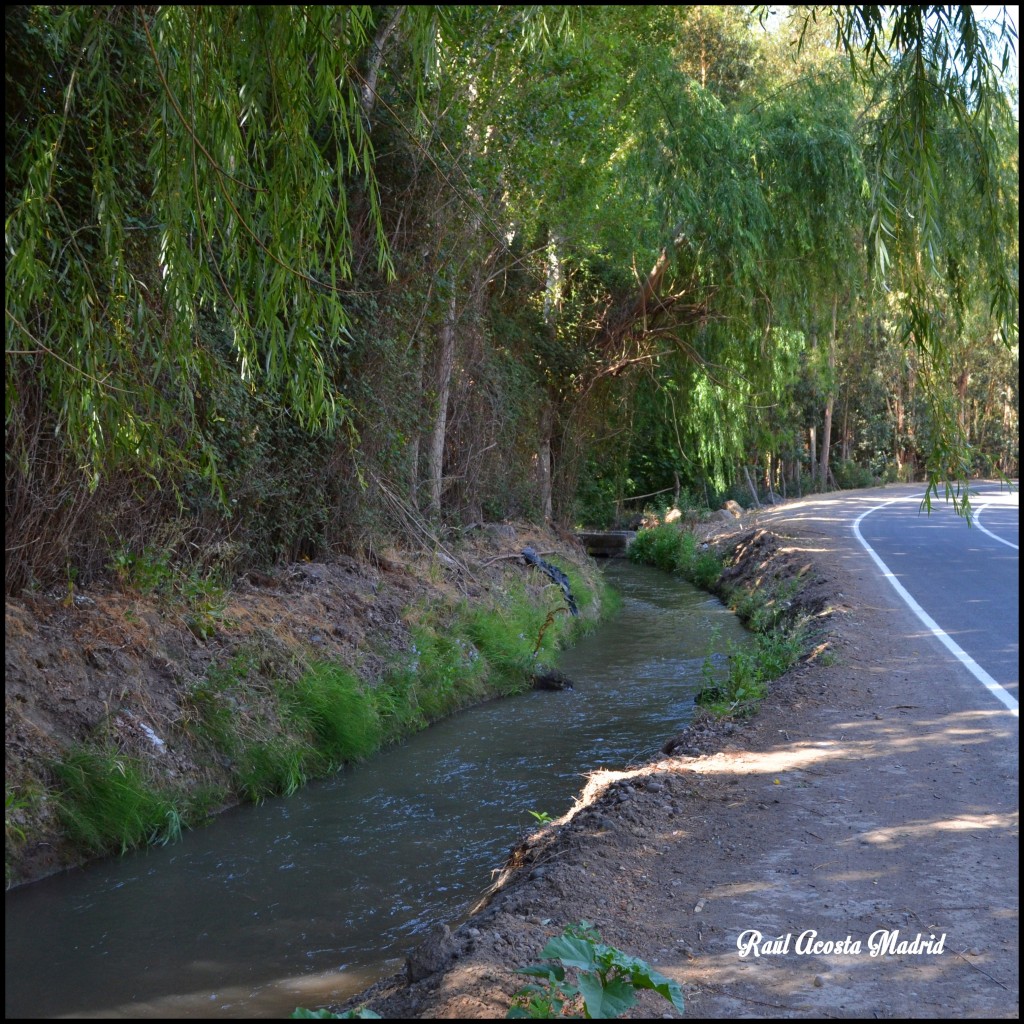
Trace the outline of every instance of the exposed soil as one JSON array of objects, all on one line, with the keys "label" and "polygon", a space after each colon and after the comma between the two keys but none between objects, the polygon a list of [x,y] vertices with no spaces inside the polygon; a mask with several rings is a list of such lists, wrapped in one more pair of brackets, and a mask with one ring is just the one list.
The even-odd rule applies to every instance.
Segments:
[{"label": "exposed soil", "polygon": [[[828,646],[776,682],[757,717],[742,722],[699,720],[681,736],[666,736],[670,756],[628,770],[595,774],[572,809],[513,849],[505,871],[481,909],[458,926],[440,927],[408,961],[406,974],[381,982],[354,1000],[389,1018],[502,1018],[525,979],[514,973],[567,925],[585,920],[598,926],[605,941],[645,960],[683,986],[688,1017],[1014,1017],[1018,1016],[1017,807],[1016,721],[966,679],[881,580],[849,532],[850,509],[873,495],[859,492],[792,503],[722,529],[716,543],[743,541],[732,582],[750,585],[803,573],[805,611],[827,620]],[[935,939],[931,954],[905,946],[871,957],[868,938],[884,931],[899,942]],[[736,941],[752,929],[788,948],[740,957]],[[678,1016],[668,1003],[646,992],[628,1017]],[[801,936],[813,931],[809,941],[848,943],[842,951],[805,952]]]},{"label": "exposed soil", "polygon": [[[180,600],[163,599],[114,585],[61,594],[31,593],[5,601],[5,787],[16,803],[6,811],[7,886],[31,881],[82,862],[84,854],[64,839],[51,795],[54,779],[47,764],[81,742],[105,742],[123,754],[143,759],[157,780],[190,788],[211,782],[223,792],[230,791],[230,772],[191,731],[189,693],[216,666],[224,666],[240,650],[257,659],[256,674],[266,680],[296,677],[311,660],[329,660],[350,666],[371,686],[390,657],[410,646],[410,609],[446,609],[462,599],[475,600],[515,578],[539,594],[552,580],[515,554],[526,546],[592,573],[582,549],[568,536],[558,537],[526,525],[494,524],[472,531],[457,547],[430,555],[392,550],[369,561],[341,556],[328,563],[300,562],[270,573],[254,572],[239,580],[212,612],[208,607],[198,629],[192,609]],[[258,687],[236,708],[239,715],[260,713]]]}]

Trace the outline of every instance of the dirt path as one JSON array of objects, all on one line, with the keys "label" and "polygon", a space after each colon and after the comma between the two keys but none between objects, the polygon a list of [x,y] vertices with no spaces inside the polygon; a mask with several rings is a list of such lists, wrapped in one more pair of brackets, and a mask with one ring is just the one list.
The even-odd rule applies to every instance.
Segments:
[{"label": "dirt path", "polygon": [[[386,1017],[503,1017],[522,980],[513,973],[566,925],[584,919],[599,926],[605,941],[646,960],[683,986],[689,1017],[1016,1017],[1018,1013],[1017,723],[960,669],[900,603],[848,531],[849,511],[867,492],[789,504],[759,517],[795,558],[810,560],[839,613],[832,617],[834,662],[802,665],[778,682],[754,722],[694,731],[684,746],[714,753],[678,757],[594,779],[574,810],[536,835],[489,905],[450,935],[441,930],[410,962],[415,985],[396,979],[380,984],[360,999]],[[895,943],[934,936],[933,952],[894,951],[871,957],[869,938],[886,932]],[[753,931],[787,949],[740,957],[738,938]],[[628,1017],[675,1016],[666,1002],[647,997]],[[805,941],[844,943],[846,950],[806,952]]]}]

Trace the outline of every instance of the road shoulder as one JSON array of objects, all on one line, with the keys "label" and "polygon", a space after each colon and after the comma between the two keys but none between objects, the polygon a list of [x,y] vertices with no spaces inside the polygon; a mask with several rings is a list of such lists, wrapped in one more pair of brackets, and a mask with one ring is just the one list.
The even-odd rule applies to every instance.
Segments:
[{"label": "road shoulder", "polygon": [[[755,720],[695,729],[700,756],[668,757],[631,770],[594,777],[572,810],[533,836],[512,856],[501,887],[483,909],[451,932],[441,927],[411,959],[409,976],[386,980],[356,999],[387,1017],[503,1017],[521,980],[514,968],[534,961],[548,939],[579,919],[595,923],[607,942],[644,959],[683,986],[689,1017],[1017,1017],[1017,721],[970,684],[879,576],[846,527],[849,498],[841,495],[783,506],[758,520],[796,560],[810,564],[832,595],[831,640],[835,661],[800,665],[777,682]],[[649,994],[627,1016],[662,1016],[672,1008]],[[745,932],[753,948],[742,958],[736,944]],[[871,937],[885,949],[872,957]]]}]

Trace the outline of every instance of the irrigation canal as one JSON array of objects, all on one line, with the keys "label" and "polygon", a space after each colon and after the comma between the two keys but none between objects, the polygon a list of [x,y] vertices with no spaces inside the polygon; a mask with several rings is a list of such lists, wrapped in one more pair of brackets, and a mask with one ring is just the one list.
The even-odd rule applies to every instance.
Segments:
[{"label": "irrigation canal", "polygon": [[620,614],[559,659],[559,668],[578,683],[574,692],[535,692],[482,705],[445,720],[354,769],[309,786],[289,798],[233,810],[176,843],[93,864],[10,892],[6,896],[6,1017],[11,1018],[205,1018],[287,1017],[294,1008],[341,1000],[396,969],[430,924],[456,921],[481,894],[519,835],[534,822],[529,812],[563,813],[591,769],[623,767],[655,755],[666,738],[690,719],[706,656],[723,665],[726,646],[748,642],[744,628],[717,600],[668,575],[618,560],[608,563],[608,577],[624,598]]}]

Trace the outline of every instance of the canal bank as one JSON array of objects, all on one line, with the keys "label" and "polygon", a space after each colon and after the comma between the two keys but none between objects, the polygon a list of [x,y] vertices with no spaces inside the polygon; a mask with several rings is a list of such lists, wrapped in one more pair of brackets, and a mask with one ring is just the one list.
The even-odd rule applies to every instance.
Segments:
[{"label": "canal bank", "polygon": [[100,862],[8,893],[5,1009],[9,1017],[286,1017],[296,1006],[345,998],[393,969],[438,922],[449,922],[475,904],[531,824],[568,803],[588,773],[640,762],[657,753],[665,727],[689,721],[706,664],[722,669],[726,651],[749,647],[750,635],[720,601],[672,576],[619,559],[605,568],[622,604],[617,614],[556,659],[557,667],[577,685],[557,693],[536,690],[468,708],[347,770],[307,786],[290,797],[236,809],[174,844]]},{"label": "canal bank", "polygon": [[[199,573],[186,576],[149,551],[112,568],[108,587],[52,593],[27,593],[5,602],[5,867],[8,888],[125,848],[169,840],[227,807],[293,791],[468,705],[529,688],[532,671],[550,662],[556,649],[597,624],[606,594],[594,565],[573,541],[524,525],[496,524],[472,530],[458,542],[420,551],[378,551],[364,558],[341,556],[329,563],[300,562],[271,572],[250,572],[226,589]],[[567,573],[578,615],[572,614],[562,586],[544,570],[545,563]],[[522,559],[522,549],[533,549],[540,566]]]}]

